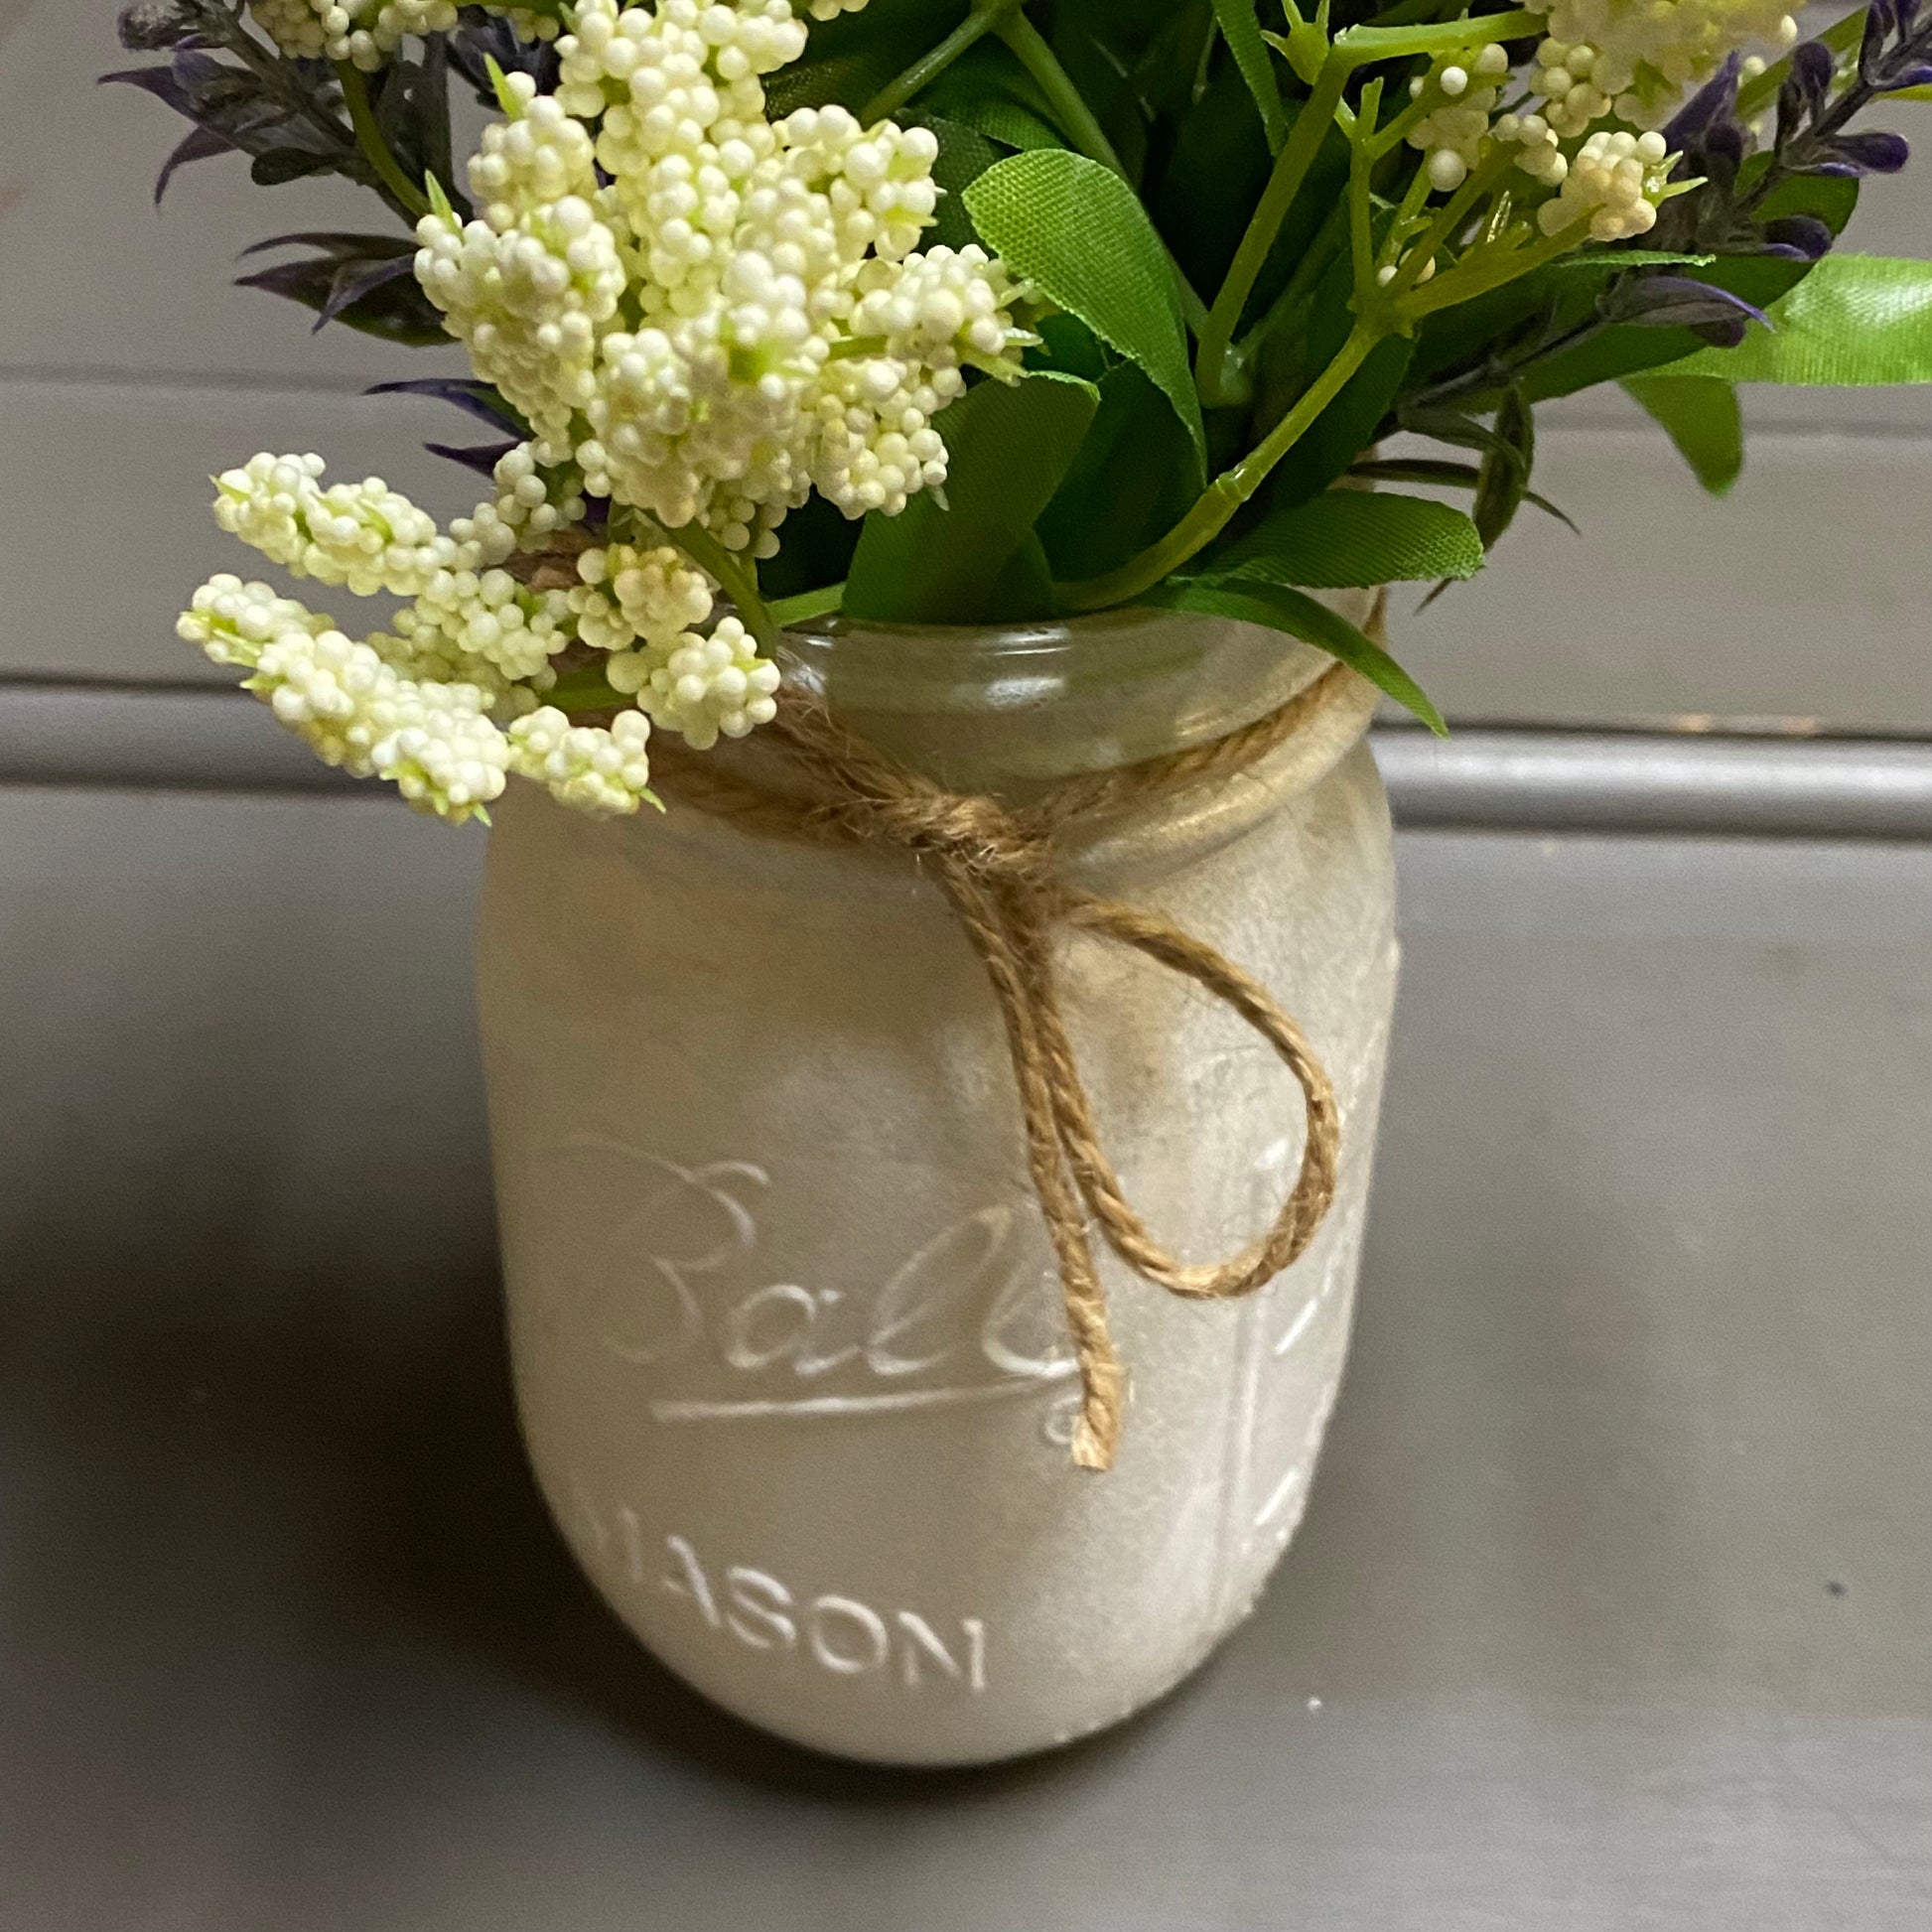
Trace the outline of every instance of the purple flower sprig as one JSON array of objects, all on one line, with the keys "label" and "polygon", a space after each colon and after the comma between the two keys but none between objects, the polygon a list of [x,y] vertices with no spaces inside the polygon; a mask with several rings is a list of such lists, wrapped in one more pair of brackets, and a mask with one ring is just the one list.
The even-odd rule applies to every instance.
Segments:
[{"label": "purple flower sprig", "polygon": [[1889,131],[1852,131],[1850,123],[1880,97],[1932,82],[1932,16],[1921,17],[1920,0],[1870,0],[1855,71],[1834,94],[1838,67],[1832,49],[1820,40],[1803,43],[1793,52],[1789,74],[1779,91],[1772,167],[1744,200],[1745,212],[1762,203],[1779,175],[1851,176],[1898,173],[1910,156],[1905,138]]},{"label": "purple flower sprig", "polygon": [[1691,98],[1664,132],[1680,158],[1675,178],[1702,182],[1700,189],[1670,204],[1659,232],[1677,245],[1730,253],[1753,252],[1806,261],[1818,260],[1833,243],[1831,226],[1815,215],[1762,216],[1759,211],[1782,185],[1799,177],[1851,178],[1899,172],[1910,156],[1907,142],[1894,132],[1854,130],[1850,124],[1880,97],[1932,81],[1932,14],[1923,14],[1921,0],[1871,0],[1855,69],[1841,85],[1834,49],[1819,39],[1796,47],[1777,99],[1774,135],[1763,165],[1741,189],[1742,170],[1758,144],[1738,113],[1739,65],[1735,55]]}]

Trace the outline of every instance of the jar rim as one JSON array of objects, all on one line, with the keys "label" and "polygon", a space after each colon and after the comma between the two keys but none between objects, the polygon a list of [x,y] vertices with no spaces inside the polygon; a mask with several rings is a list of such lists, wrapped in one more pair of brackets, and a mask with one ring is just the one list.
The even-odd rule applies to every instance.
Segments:
[{"label": "jar rim", "polygon": [[1010,780],[1048,779],[1178,751],[1232,733],[1285,703],[1332,665],[1330,654],[1272,628],[1209,615],[1133,607],[1072,618],[986,625],[885,624],[842,619],[786,632],[780,655],[787,681],[819,698],[858,732],[947,779],[986,787]]}]

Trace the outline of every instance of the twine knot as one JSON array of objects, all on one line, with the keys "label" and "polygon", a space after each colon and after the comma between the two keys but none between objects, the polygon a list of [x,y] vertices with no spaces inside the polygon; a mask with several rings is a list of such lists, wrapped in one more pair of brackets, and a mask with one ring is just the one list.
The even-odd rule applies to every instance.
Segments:
[{"label": "twine knot", "polygon": [[[1066,781],[1030,805],[1016,808],[988,795],[949,792],[843,729],[814,697],[787,688],[768,731],[810,787],[804,798],[763,791],[704,759],[676,757],[670,764],[675,795],[756,830],[887,844],[913,854],[945,893],[986,973],[1003,1020],[1022,1110],[1031,1176],[1053,1249],[1083,1392],[1070,1449],[1079,1466],[1104,1471],[1114,1459],[1126,1397],[1126,1375],[1112,1343],[1092,1231],[1135,1273],[1172,1293],[1194,1299],[1229,1299],[1258,1290],[1302,1255],[1333,1200],[1341,1127],[1332,1082],[1300,1028],[1257,980],[1170,919],[1074,887],[1056,866],[1055,837],[1069,824],[1254,765],[1346,689],[1354,674],[1338,663],[1274,713],[1224,738],[1163,758]],[[1237,1253],[1215,1264],[1188,1264],[1165,1249],[1133,1206],[1104,1152],[1063,1015],[1051,940],[1064,925],[1128,947],[1203,988],[1270,1043],[1302,1090],[1307,1133],[1299,1172],[1271,1226]]]}]

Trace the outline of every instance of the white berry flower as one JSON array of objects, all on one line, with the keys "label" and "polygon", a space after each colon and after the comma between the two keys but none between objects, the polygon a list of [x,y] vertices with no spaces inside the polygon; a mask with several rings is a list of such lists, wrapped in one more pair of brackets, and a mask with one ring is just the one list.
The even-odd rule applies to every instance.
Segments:
[{"label": "white berry flower", "polygon": [[1439,103],[1414,124],[1406,137],[1410,145],[1425,152],[1424,167],[1432,188],[1439,193],[1453,193],[1480,162],[1499,90],[1494,84],[1472,86],[1467,69],[1452,62],[1437,69],[1423,85],[1434,87]]},{"label": "white berry flower", "polygon": [[1595,120],[1610,115],[1639,129],[1657,128],[1674,113],[1686,89],[1707,80],[1728,55],[1756,43],[1782,50],[1794,44],[1798,31],[1782,0],[1528,0],[1534,10],[1548,14],[1549,37],[1538,48],[1529,85],[1546,100],[1542,113],[1561,137],[1583,134]]},{"label": "white berry flower", "polygon": [[710,580],[667,545],[644,550],[630,545],[615,544],[582,552],[577,560],[581,583],[567,594],[581,641],[611,652],[628,651],[641,643],[670,649],[711,617],[714,599]]},{"label": "white berry flower", "polygon": [[722,619],[708,638],[688,634],[671,645],[615,654],[604,667],[612,688],[635,696],[638,706],[660,726],[679,732],[694,750],[710,750],[720,735],[740,739],[774,716],[780,675],[777,665],[758,655],[755,644],[735,616]]},{"label": "white berry flower", "polygon": [[[460,23],[457,0],[249,0],[250,13],[283,53],[292,57],[347,62],[367,71],[381,67],[407,37],[452,31]],[[507,17],[523,39],[552,39],[560,29],[558,21],[514,6],[488,5],[483,11]]]},{"label": "white berry flower", "polygon": [[1558,234],[1587,217],[1591,239],[1612,243],[1647,232],[1656,221],[1656,207],[1664,187],[1668,156],[1664,136],[1651,130],[1639,136],[1625,131],[1599,131],[1587,139],[1570,164],[1558,196],[1538,208],[1538,222],[1546,234]]},{"label": "white berry flower", "polygon": [[213,662],[254,667],[263,647],[287,630],[306,629],[314,636],[335,628],[333,619],[313,613],[297,601],[281,596],[270,585],[257,581],[245,583],[233,574],[217,574],[195,593],[190,610],[178,621],[177,633],[185,640],[200,645]]},{"label": "white berry flower", "polygon": [[474,567],[481,559],[481,546],[443,534],[430,516],[379,479],[323,487],[324,462],[318,455],[278,456],[263,453],[216,479],[215,516],[219,525],[299,576],[345,587],[357,595],[418,596],[440,571]]},{"label": "white berry flower", "polygon": [[944,481],[944,449],[928,422],[962,388],[965,365],[1013,377],[1028,337],[1010,315],[1019,293],[980,249],[915,251],[936,207],[936,140],[927,128],[865,127],[843,107],[804,108],[772,123],[759,78],[802,54],[807,31],[788,0],[660,0],[652,8],[583,0],[559,48],[561,85],[549,100],[515,77],[501,86],[506,116],[471,166],[480,216],[466,225],[442,207],[420,223],[417,274],[478,367],[533,425],[536,469],[570,468],[568,489],[641,511],[672,532],[697,522],[732,551],[771,555],[779,522],[818,485],[849,514],[899,509],[910,494]]},{"label": "white berry flower", "polygon": [[396,629],[426,661],[432,658],[457,663],[460,676],[469,676],[475,659],[490,666],[506,680],[550,682],[549,660],[575,638],[575,623],[567,593],[529,588],[501,568],[483,572],[461,571],[440,573],[409,608],[396,615]]},{"label": "white berry flower", "polygon": [[572,725],[565,712],[546,706],[513,723],[508,732],[510,769],[545,786],[560,802],[597,817],[633,813],[650,796],[647,749],[651,723],[640,711],[620,712],[609,729]]},{"label": "white berry flower", "polygon": [[1495,140],[1520,145],[1521,151],[1515,163],[1521,170],[1546,186],[1555,187],[1561,184],[1569,170],[1569,159],[1562,150],[1556,133],[1544,115],[1533,113],[1522,115],[1510,112],[1498,116],[1491,129]]},{"label": "white berry flower", "polygon": [[262,647],[246,687],[265,698],[279,721],[306,739],[324,761],[359,776],[379,776],[394,782],[412,807],[460,822],[483,811],[502,791],[510,753],[504,736],[485,714],[483,694],[475,685],[420,682],[397,673],[369,644],[354,641],[339,631],[291,627]]},{"label": "white berry flower", "polygon": [[[500,109],[468,165],[476,215],[461,220],[438,183],[417,232],[416,275],[475,367],[531,426],[495,466],[493,495],[447,530],[379,480],[327,486],[320,458],[263,455],[218,480],[217,520],[297,576],[406,601],[389,625],[358,643],[268,586],[216,578],[182,620],[182,635],[254,673],[251,684],[333,763],[391,777],[413,802],[456,818],[483,808],[512,764],[582,810],[631,811],[646,793],[651,721],[702,749],[772,719],[780,676],[735,616],[713,621],[716,583],[672,545],[618,541],[573,554],[562,538],[598,516],[628,538],[648,520],[673,539],[686,527],[743,556],[770,556],[782,518],[817,488],[848,516],[893,512],[946,481],[947,453],[933,420],[964,391],[968,369],[1016,380],[1031,335],[1014,320],[1026,293],[979,247],[918,249],[938,206],[936,136],[826,105],[770,119],[761,80],[805,52],[806,22],[855,11],[864,0],[577,0],[557,41],[559,88],[546,97],[527,74],[496,75]],[[377,67],[407,39],[458,24],[449,0],[250,0],[257,22],[291,55]],[[576,725],[541,699],[586,646],[636,707],[607,729]],[[1482,56],[1464,62],[1463,106],[1494,89]],[[550,35],[556,25],[516,8],[488,7],[526,35]]]},{"label": "white berry flower", "polygon": [[[556,202],[526,209],[500,228],[484,217],[464,223],[446,206],[419,221],[416,273],[427,295],[443,312],[450,332],[466,343],[475,371],[523,411],[539,433],[554,440],[568,435],[573,413],[592,403],[599,330],[614,320],[626,283],[616,234],[599,216],[593,200],[568,194]],[[512,210],[513,202],[491,207],[496,216]]]}]

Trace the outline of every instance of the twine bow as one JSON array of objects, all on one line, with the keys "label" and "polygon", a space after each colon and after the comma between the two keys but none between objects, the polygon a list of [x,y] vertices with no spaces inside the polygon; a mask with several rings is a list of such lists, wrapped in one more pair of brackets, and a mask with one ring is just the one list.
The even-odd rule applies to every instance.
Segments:
[{"label": "twine bow", "polygon": [[[670,764],[676,796],[756,830],[893,845],[916,856],[943,889],[986,972],[1002,1016],[1021,1102],[1031,1173],[1053,1248],[1083,1392],[1070,1449],[1078,1466],[1099,1471],[1111,1466],[1121,1428],[1127,1377],[1113,1345],[1089,1227],[1140,1276],[1179,1297],[1230,1299],[1258,1290],[1303,1253],[1334,1198],[1341,1129],[1332,1082],[1297,1024],[1253,977],[1168,918],[1085,891],[1063,879],[1055,862],[1054,836],[1071,823],[1250,767],[1342,692],[1354,674],[1337,664],[1280,709],[1229,736],[1164,758],[1070,780],[1024,807],[946,790],[843,730],[815,698],[787,689],[767,734],[778,739],[812,794],[802,798],[762,791],[706,759],[675,758]],[[1063,925],[1124,945],[1194,983],[1231,1009],[1275,1049],[1303,1091],[1308,1129],[1300,1171],[1271,1227],[1238,1253],[1211,1266],[1184,1263],[1164,1247],[1131,1203],[1102,1146],[1062,1013],[1051,936]]]}]

